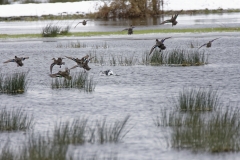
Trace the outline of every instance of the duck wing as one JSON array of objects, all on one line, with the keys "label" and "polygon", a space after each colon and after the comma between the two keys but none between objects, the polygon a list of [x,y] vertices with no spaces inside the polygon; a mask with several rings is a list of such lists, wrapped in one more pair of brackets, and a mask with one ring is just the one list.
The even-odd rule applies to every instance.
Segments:
[{"label": "duck wing", "polygon": [[154,45],[151,49],[149,55],[153,52],[153,50],[159,45]]},{"label": "duck wing", "polygon": [[52,73],[52,69],[55,64],[56,63],[52,63],[50,66],[50,73]]},{"label": "duck wing", "polygon": [[83,23],[84,22],[81,22],[77,23],[77,25],[73,28],[77,28],[76,27],[79,23]]},{"label": "duck wing", "polygon": [[49,74],[50,77],[55,78],[59,76],[59,74],[57,73],[53,74]]},{"label": "duck wing", "polygon": [[72,57],[65,56],[65,57],[74,61],[77,63],[76,58],[72,58]]},{"label": "duck wing", "polygon": [[16,62],[15,59],[10,59],[4,62],[2,63],[14,62]]},{"label": "duck wing", "polygon": [[162,44],[166,39],[168,39],[172,37],[167,37],[161,40]]},{"label": "duck wing", "polygon": [[219,39],[221,37],[217,38],[216,38],[210,41],[210,42],[214,42],[212,41]]},{"label": "duck wing", "polygon": [[179,14],[180,13],[184,10],[181,10],[175,14],[173,18],[172,16],[172,20],[175,21],[176,21],[177,18]]},{"label": "duck wing", "polygon": [[208,44],[206,43],[204,44],[197,49],[199,49],[204,46]]},{"label": "duck wing", "polygon": [[167,23],[171,23],[172,21],[172,19],[167,19],[169,20],[166,20],[159,24],[160,25]]},{"label": "duck wing", "polygon": [[29,59],[29,57],[21,57],[20,59],[23,61],[26,59]]}]

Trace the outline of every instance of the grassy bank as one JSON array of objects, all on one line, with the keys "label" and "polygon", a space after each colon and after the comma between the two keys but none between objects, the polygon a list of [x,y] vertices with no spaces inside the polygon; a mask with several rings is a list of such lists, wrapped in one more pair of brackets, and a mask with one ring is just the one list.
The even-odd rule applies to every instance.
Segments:
[{"label": "grassy bank", "polygon": [[[240,32],[240,27],[236,28],[228,28],[220,27],[218,28],[198,28],[180,29],[164,29],[138,30],[134,30],[134,34],[141,34],[160,33],[200,33],[219,32]],[[116,31],[114,32],[77,32],[71,33],[71,32],[65,35],[58,35],[58,37],[84,37],[99,36],[118,35],[127,35],[127,33],[123,31]],[[0,34],[0,38],[2,39],[15,38],[41,38],[42,36],[40,33],[38,34]]]}]

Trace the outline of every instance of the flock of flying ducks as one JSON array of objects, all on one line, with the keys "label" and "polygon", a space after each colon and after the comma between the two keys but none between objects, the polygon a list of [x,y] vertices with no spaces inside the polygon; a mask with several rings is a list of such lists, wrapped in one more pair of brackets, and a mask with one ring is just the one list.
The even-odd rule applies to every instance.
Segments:
[{"label": "flock of flying ducks", "polygon": [[[89,57],[89,55],[87,55],[79,59],[66,56],[65,57],[77,63],[76,65],[69,69],[65,67],[65,71],[60,71],[56,73],[52,74],[52,72],[53,66],[58,65],[59,65],[61,69],[61,65],[65,65],[65,62],[61,61],[65,58],[59,57],[58,59],[52,58],[53,62],[50,66],[50,72],[49,76],[53,78],[58,77],[63,77],[67,79],[71,80],[70,71],[70,70],[75,68],[78,67],[83,68],[85,72],[90,70],[91,69],[88,65],[88,62],[95,57]],[[149,54],[150,56],[154,49],[158,47],[159,48],[159,52],[166,49],[166,46],[164,45],[164,41],[172,37],[167,37],[160,40],[156,39],[156,43],[151,49]],[[22,60],[23,61],[30,58],[28,57],[18,57],[16,55],[14,59],[12,59],[8,60],[2,63],[14,62],[18,64],[16,65],[19,67],[23,66]],[[176,13],[177,14],[172,15],[171,19],[166,20],[159,24],[161,25],[167,23],[172,23],[172,26],[176,25],[178,23],[176,20],[180,12],[182,12],[182,10]],[[202,45],[197,49],[199,49],[204,46],[205,46],[208,48],[212,46],[212,42],[220,38],[221,37],[217,38],[216,38]],[[125,28],[123,31],[127,30],[129,35],[133,34],[133,28],[135,28],[135,27],[131,25],[129,28]],[[113,71],[109,70],[105,70],[107,71],[102,71],[100,72],[104,75],[114,75]],[[81,23],[84,25],[86,25],[88,20],[85,20],[83,21],[76,24],[75,29],[77,25]]]}]

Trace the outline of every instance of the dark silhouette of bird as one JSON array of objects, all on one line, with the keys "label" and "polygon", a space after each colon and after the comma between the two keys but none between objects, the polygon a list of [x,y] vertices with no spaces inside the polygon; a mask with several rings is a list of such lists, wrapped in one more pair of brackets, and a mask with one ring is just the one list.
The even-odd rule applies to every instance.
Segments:
[{"label": "dark silhouette of bird", "polygon": [[77,67],[83,68],[86,72],[86,69],[88,72],[91,68],[88,66],[88,62],[93,58],[95,57],[93,57],[89,58],[89,55],[87,55],[81,58],[81,59],[69,57],[66,56],[66,58],[70,59],[76,62],[78,64],[69,69],[73,69]]},{"label": "dark silhouette of bird", "polygon": [[53,74],[48,75],[53,78],[59,77],[63,77],[69,80],[73,79],[72,78],[70,75],[70,68],[69,70],[66,66],[65,71],[58,71],[60,72]]},{"label": "dark silhouette of bird", "polygon": [[131,24],[129,28],[126,28],[121,31],[123,31],[127,30],[128,31],[128,35],[134,34],[133,33],[133,28],[136,28],[133,26]]},{"label": "dark silhouette of bird", "polygon": [[81,24],[86,25],[88,20],[83,20],[83,21],[78,23],[74,28],[76,28],[76,27],[79,23],[83,23]]},{"label": "dark silhouette of bird", "polygon": [[165,50],[166,48],[165,44],[164,46],[164,42],[167,38],[168,39],[172,37],[169,37],[165,38],[160,41],[157,39],[156,38],[156,43],[151,49],[149,55],[151,54],[156,47],[160,48],[159,52],[161,52],[161,50]]},{"label": "dark silhouette of bird", "polygon": [[212,42],[220,38],[221,37],[217,38],[216,38],[210,41],[209,42],[204,44],[197,49],[199,49],[204,46],[206,45],[207,49],[208,48],[212,46]]},{"label": "dark silhouette of bird", "polygon": [[159,24],[161,25],[167,23],[172,23],[172,27],[178,23],[176,20],[180,12],[184,11],[182,10],[178,12],[173,16],[172,14],[172,18],[164,21],[161,23]]},{"label": "dark silhouette of bird", "polygon": [[12,62],[16,62],[18,67],[21,66],[25,65],[21,62],[25,60],[25,59],[29,59],[29,57],[18,57],[16,55],[14,59],[11,59],[7,61],[3,62],[4,63]]},{"label": "dark silhouette of bird", "polygon": [[60,69],[61,67],[61,65],[65,65],[65,62],[62,62],[62,59],[65,59],[60,57],[57,59],[53,58],[52,60],[54,61],[50,66],[50,71],[52,74],[52,69],[54,65],[60,65]]}]

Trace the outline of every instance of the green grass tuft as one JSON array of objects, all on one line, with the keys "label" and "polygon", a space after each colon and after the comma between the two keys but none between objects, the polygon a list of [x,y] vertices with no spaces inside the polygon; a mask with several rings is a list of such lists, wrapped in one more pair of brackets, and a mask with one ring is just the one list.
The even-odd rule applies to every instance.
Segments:
[{"label": "green grass tuft", "polygon": [[18,72],[10,75],[8,74],[0,74],[0,92],[3,93],[11,94],[24,93],[27,89],[28,82],[27,78],[28,72]]},{"label": "green grass tuft", "polygon": [[27,130],[33,127],[34,123],[33,120],[33,116],[29,116],[29,115],[23,112],[21,108],[20,109],[16,109],[8,110],[5,108],[0,110],[0,131],[12,131]]}]

